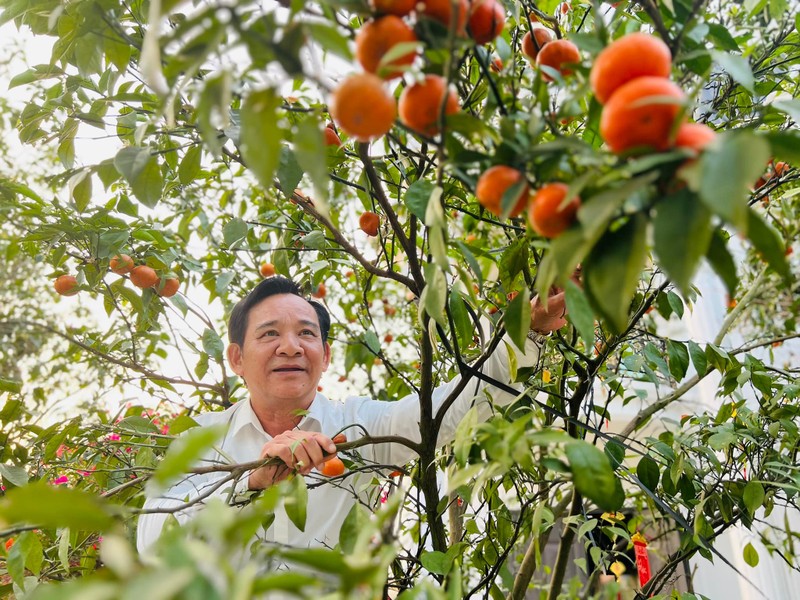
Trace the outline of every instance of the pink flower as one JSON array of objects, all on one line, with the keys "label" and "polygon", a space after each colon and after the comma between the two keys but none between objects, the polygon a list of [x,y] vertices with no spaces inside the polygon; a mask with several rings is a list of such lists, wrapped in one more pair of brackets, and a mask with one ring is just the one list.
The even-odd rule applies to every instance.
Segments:
[{"label": "pink flower", "polygon": [[65,452],[69,450],[69,449],[66,445],[62,444],[57,448],[56,455],[59,458],[61,458]]},{"label": "pink flower", "polygon": [[69,479],[66,475],[62,475],[53,481],[54,486],[55,485],[61,485],[69,483]]},{"label": "pink flower", "polygon": [[169,433],[169,426],[170,425],[166,424],[161,427],[161,433],[165,435]]},{"label": "pink flower", "polygon": [[121,438],[119,434],[113,433],[115,434],[111,434],[106,437],[106,441],[120,441]]}]

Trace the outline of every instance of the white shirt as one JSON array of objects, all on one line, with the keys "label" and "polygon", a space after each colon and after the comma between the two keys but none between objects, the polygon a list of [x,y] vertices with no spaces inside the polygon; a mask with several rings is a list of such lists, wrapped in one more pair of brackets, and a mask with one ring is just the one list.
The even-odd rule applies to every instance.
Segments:
[{"label": "white shirt", "polygon": [[[419,422],[419,397],[413,393],[397,401],[381,401],[363,397],[351,397],[342,402],[333,401],[318,393],[298,426],[300,430],[324,433],[330,437],[350,425],[359,425],[371,436],[395,435],[405,437],[415,442],[420,441]],[[326,510],[309,511],[304,531],[297,530],[282,509],[276,510],[274,523],[258,536],[266,541],[298,547],[333,547],[337,544],[341,525],[358,497],[373,507],[377,490],[371,483],[374,473],[368,472],[343,479],[342,485],[321,485],[308,490],[308,506],[325,506]],[[262,448],[271,438],[262,428],[249,401],[242,401],[224,411],[204,413],[195,419],[202,426],[224,424],[228,426],[224,437],[200,464],[225,463],[243,463],[257,460]],[[438,442],[443,445],[452,440],[462,418],[472,406],[476,406],[480,420],[488,419],[492,410],[487,393],[496,405],[506,405],[516,397],[474,377],[454,401],[442,422]],[[540,347],[528,339],[523,354],[507,336],[480,368],[482,372],[493,379],[510,384],[508,351],[514,352],[518,367],[531,367],[537,363]],[[177,508],[198,497],[207,487],[220,479],[220,474],[188,475],[161,496],[147,498],[144,509]],[[381,465],[404,465],[415,457],[415,452],[402,445],[393,443],[361,446],[357,451],[366,462]],[[137,547],[143,553],[160,536],[168,514],[142,514],[138,520]],[[433,391],[433,415],[462,378],[457,377]],[[209,497],[228,498],[247,489],[247,474],[234,487],[228,482]],[[202,509],[202,501],[173,514],[182,525]],[[359,428],[349,428],[346,434],[350,441],[359,437]],[[306,477],[308,484],[320,481],[320,476],[314,472]]]}]

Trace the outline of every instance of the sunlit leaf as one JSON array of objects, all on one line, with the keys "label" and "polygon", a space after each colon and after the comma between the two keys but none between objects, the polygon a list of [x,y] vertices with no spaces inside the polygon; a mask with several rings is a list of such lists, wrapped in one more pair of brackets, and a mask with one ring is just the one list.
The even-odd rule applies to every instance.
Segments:
[{"label": "sunlit leaf", "polygon": [[620,483],[616,477],[606,455],[596,447],[582,440],[576,440],[565,445],[565,451],[573,477],[574,485],[581,494],[594,502],[602,509],[608,511],[616,511],[621,507],[625,496]]},{"label": "sunlit leaf", "polygon": [[103,531],[111,527],[114,521],[109,505],[93,494],[63,486],[54,486],[42,481],[10,490],[0,502],[0,519],[7,523],[18,523],[34,525],[42,527],[69,527],[76,530]]}]

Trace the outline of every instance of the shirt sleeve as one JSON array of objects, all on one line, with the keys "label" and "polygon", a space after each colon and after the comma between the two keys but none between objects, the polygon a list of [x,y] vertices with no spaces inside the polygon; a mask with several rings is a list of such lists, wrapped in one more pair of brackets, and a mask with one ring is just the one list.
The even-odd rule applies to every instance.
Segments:
[{"label": "shirt sleeve", "polygon": [[[418,443],[421,438],[419,429],[420,415],[419,395],[412,394],[393,402],[388,402],[363,399],[355,404],[354,421],[359,423],[373,436],[401,436]],[[508,405],[518,396],[473,376],[450,406],[442,421],[437,442],[441,446],[453,440],[459,423],[474,405],[478,412],[479,419],[486,420],[491,416],[493,405]],[[511,352],[518,368],[532,367],[537,364],[541,351],[541,345],[527,338],[524,349],[519,348],[505,335],[493,352],[478,370],[488,377],[521,392],[521,386],[511,381]],[[401,465],[416,457],[414,451],[398,443],[372,445],[373,460],[380,464],[391,465]],[[448,382],[436,388],[432,394],[433,414],[436,415],[449,396],[461,383],[462,375],[458,375]]]},{"label": "shirt sleeve", "polygon": [[190,521],[210,498],[219,498],[232,504],[243,500],[248,494],[248,484],[247,477],[243,477],[236,481],[225,481],[226,473],[210,475],[188,475],[159,496],[148,496],[143,506],[143,510],[157,512],[147,512],[139,515],[137,529],[137,547],[140,553],[144,553],[160,536],[171,515],[182,525]]}]

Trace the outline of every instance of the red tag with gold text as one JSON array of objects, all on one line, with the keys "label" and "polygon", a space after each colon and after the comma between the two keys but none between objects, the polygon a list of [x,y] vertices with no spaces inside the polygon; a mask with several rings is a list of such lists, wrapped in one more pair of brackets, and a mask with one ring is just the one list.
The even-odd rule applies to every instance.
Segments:
[{"label": "red tag with gold text", "polygon": [[637,569],[639,578],[640,586],[644,587],[651,577],[650,563],[647,551],[647,541],[645,537],[637,531],[632,537],[632,542],[633,540]]}]

